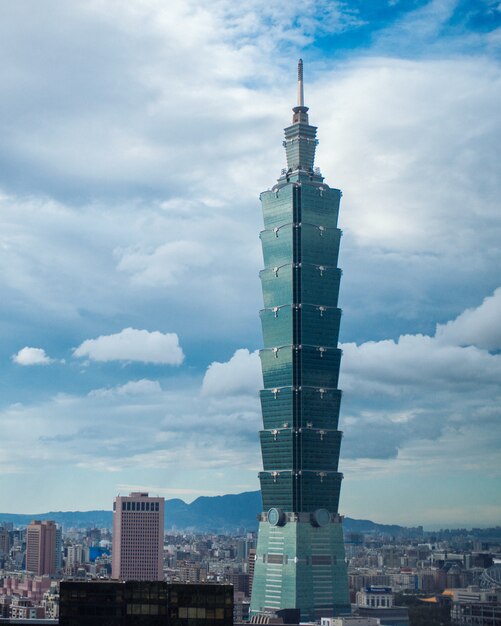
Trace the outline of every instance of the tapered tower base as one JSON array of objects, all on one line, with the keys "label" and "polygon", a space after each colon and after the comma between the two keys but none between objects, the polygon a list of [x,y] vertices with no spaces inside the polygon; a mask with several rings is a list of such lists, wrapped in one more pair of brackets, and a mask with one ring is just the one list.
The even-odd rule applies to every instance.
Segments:
[{"label": "tapered tower base", "polygon": [[300,608],[302,622],[318,619],[322,616],[331,616],[351,613],[349,595],[341,519],[338,516],[321,526],[313,524],[310,514],[284,514],[283,525],[274,525],[268,521],[266,512],[261,517],[255,563],[250,616],[275,612],[280,609],[291,608]]}]

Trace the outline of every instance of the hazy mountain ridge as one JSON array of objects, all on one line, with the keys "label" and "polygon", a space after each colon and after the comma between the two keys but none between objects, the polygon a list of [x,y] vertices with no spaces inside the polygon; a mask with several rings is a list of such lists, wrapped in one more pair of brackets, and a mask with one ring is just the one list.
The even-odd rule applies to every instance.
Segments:
[{"label": "hazy mountain ridge", "polygon": [[[191,529],[202,531],[233,531],[237,529],[256,530],[258,525],[257,515],[262,509],[261,493],[258,491],[211,497],[201,496],[189,504],[178,498],[166,500],[165,507],[165,528],[178,530]],[[66,528],[112,527],[112,511],[100,510],[92,511],[63,511],[32,514],[18,514],[0,513],[0,522],[11,522],[16,526],[28,525],[33,519],[52,519]],[[381,532],[391,534],[406,534],[410,529],[401,526],[380,524],[367,520],[355,520],[347,517],[344,521],[344,531],[349,532]]]}]

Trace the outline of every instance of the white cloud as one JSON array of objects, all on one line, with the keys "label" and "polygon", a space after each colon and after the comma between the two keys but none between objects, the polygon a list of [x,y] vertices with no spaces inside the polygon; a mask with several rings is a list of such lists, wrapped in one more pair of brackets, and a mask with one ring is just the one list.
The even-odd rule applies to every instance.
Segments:
[{"label": "white cloud", "polygon": [[438,465],[449,455],[465,463],[465,452],[468,448],[468,462],[497,473],[495,456],[485,452],[489,447],[501,445],[501,388],[501,353],[490,354],[486,348],[496,348],[497,331],[492,319],[499,319],[498,302],[500,290],[498,289],[477,308],[466,311],[445,325],[438,325],[435,336],[405,335],[396,340],[389,340],[342,344],[343,354],[340,383],[344,391],[342,427],[346,435],[343,447],[344,458],[399,458],[405,467],[410,454],[415,464],[419,458]]},{"label": "white cloud", "polygon": [[[41,199],[0,195],[0,265],[10,268],[0,276],[0,288],[6,295],[2,308],[7,319],[19,317],[19,306],[31,318],[46,317],[81,337],[80,330],[88,312],[102,319],[112,319],[127,315],[131,326],[140,318],[145,329],[176,325],[179,334],[204,337],[208,335],[234,339],[254,316],[259,296],[259,213],[242,210],[242,216],[227,216],[227,204],[222,207],[194,198],[189,201],[142,202],[116,205],[96,204],[78,207]],[[180,203],[190,210],[179,211]],[[198,314],[203,307],[204,317]]]},{"label": "white cloud", "polygon": [[262,379],[259,355],[258,351],[252,352],[246,349],[239,349],[234,354],[229,361],[223,363],[219,362],[213,362],[208,368],[204,376],[202,388],[204,394],[210,396],[217,396],[224,398],[228,396],[245,394],[252,395],[257,395],[259,388],[262,387]]},{"label": "white cloud", "polygon": [[436,334],[437,340],[444,343],[459,345],[473,345],[491,351],[501,350],[501,288],[497,288],[492,295],[487,297],[479,307],[468,309],[459,315],[456,319],[441,325],[437,325]]},{"label": "white cloud", "polygon": [[501,121],[495,110],[501,95],[501,65],[492,59],[469,56],[433,59],[404,59],[370,56],[351,60],[326,71],[307,90],[310,119],[319,126],[318,164],[329,183],[343,190],[339,224],[345,234],[341,246],[340,262],[344,272],[340,302],[344,311],[342,333],[344,340],[361,341],[378,338],[397,338],[400,334],[432,333],[436,322],[445,322],[477,303],[499,285],[501,222],[498,199],[501,194],[501,180],[496,169],[498,147],[501,142]]},{"label": "white cloud", "polygon": [[139,395],[160,393],[162,390],[159,382],[147,379],[143,379],[135,381],[130,381],[116,388],[116,393],[120,395]]},{"label": "white cloud", "polygon": [[[71,466],[108,472],[139,471],[150,469],[169,468],[170,472],[199,471],[215,471],[222,468],[231,469],[238,473],[252,467],[254,481],[258,465],[259,402],[257,397],[242,396],[227,404],[201,394],[200,380],[195,381],[182,377],[171,389],[162,390],[158,382],[146,379],[128,382],[110,389],[98,389],[84,395],[57,394],[44,402],[22,405],[12,405],[0,411],[2,426],[2,437],[0,443],[0,472],[29,472],[38,463],[42,462],[51,467]],[[19,444],[24,438],[26,444],[24,448]],[[25,428],[19,430],[20,422]]]},{"label": "white cloud", "polygon": [[497,386],[501,377],[501,355],[492,355],[474,346],[462,346],[442,344],[436,338],[423,335],[403,335],[397,341],[387,340],[375,342],[366,342],[358,346],[354,343],[342,344],[344,354],[343,367],[345,388],[357,389],[357,378],[361,375],[367,384],[371,383],[391,393],[401,393],[402,387],[426,383],[431,390],[437,387],[457,388],[461,385],[464,389],[474,387],[479,384]]},{"label": "white cloud", "polygon": [[72,352],[77,357],[86,357],[95,361],[136,361],[148,363],[179,365],[183,362],[184,356],[176,333],[162,333],[158,331],[151,332],[132,328],[125,328],[119,333],[86,340]]},{"label": "white cloud", "polygon": [[[75,84],[72,92],[98,93],[95,117],[79,108],[84,99],[58,99],[64,109],[64,128],[58,136],[60,111],[35,131],[44,135],[20,144],[14,126],[9,162],[27,158],[43,179],[39,183],[43,191],[63,199],[58,202],[41,199],[40,188],[24,187],[1,201],[0,262],[11,270],[0,277],[0,288],[12,295],[6,306],[13,318],[20,309],[47,312],[59,322],[78,325],[87,311],[105,317],[131,313],[124,326],[138,323],[147,328],[174,327],[181,333],[230,337],[234,346],[254,332],[250,347],[257,345],[259,329],[254,317],[260,298],[257,274],[261,264],[257,235],[261,219],[257,193],[273,183],[284,162],[280,129],[288,123],[294,95],[294,62],[287,59],[288,69],[268,63],[272,40],[270,25],[260,29],[267,13],[276,32],[281,30],[280,10],[252,3],[243,16],[226,2],[190,10],[181,2],[172,9],[179,19],[197,23],[185,44],[196,58],[206,42],[211,51],[202,64],[185,62],[190,72],[179,73],[179,54],[161,34],[173,31],[177,18],[159,3],[147,3],[117,16],[105,2],[84,11],[85,17],[117,35],[96,43],[105,46],[111,66],[100,66],[98,85]],[[377,325],[379,337],[430,329],[425,320],[444,321],[492,291],[501,259],[501,228],[496,200],[501,193],[496,167],[501,128],[495,104],[499,101],[501,74],[498,62],[478,57],[425,60],[365,57],[337,63],[307,64],[307,96],[312,122],[319,125],[318,161],[329,184],[344,189],[340,221],[346,235],[342,244],[344,329],[353,340],[366,339]],[[140,23],[140,40],[152,47],[150,55],[128,55],[118,69],[113,64]],[[261,29],[269,44],[260,51],[251,41],[236,50],[231,41],[256,35]],[[94,189],[98,202],[73,197],[74,189]],[[291,21],[280,36],[306,32]],[[16,81],[32,68],[22,56]],[[231,42],[223,43],[215,36],[220,25]],[[42,156],[31,153],[33,144],[47,147]],[[126,66],[135,80],[129,84],[121,74]],[[36,80],[17,88],[42,89]],[[122,84],[127,84],[130,98],[120,98]],[[67,186],[66,168],[71,168],[71,192]],[[202,305],[206,314],[201,321],[196,313]],[[104,85],[115,85],[117,91],[102,91]],[[28,100],[36,102],[41,96],[36,90]],[[67,155],[68,145],[79,146]],[[88,78],[93,72],[74,73]],[[365,303],[356,306],[361,293]],[[66,181],[61,190],[55,182]]]},{"label": "white cloud", "polygon": [[381,251],[466,259],[475,264],[479,256],[493,253],[501,230],[497,201],[500,186],[495,157],[501,137],[501,124],[494,110],[501,91],[501,67],[498,62],[472,57],[432,60],[407,60],[385,57],[370,57],[352,61],[325,75],[308,89],[311,115],[319,125],[320,142],[318,161],[325,173],[335,173],[335,180],[328,174],[328,181],[340,185],[345,193],[341,218],[344,230],[352,232],[364,246],[377,246]]},{"label": "white cloud", "polygon": [[142,379],[135,381],[128,381],[127,383],[111,388],[105,388],[93,390],[89,392],[89,396],[99,396],[103,397],[116,395],[121,396],[152,395],[150,394],[161,393],[162,389],[160,384],[157,380]]},{"label": "white cloud", "polygon": [[12,357],[13,362],[23,366],[40,365],[47,365],[53,363],[55,360],[46,355],[45,350],[40,348],[24,347],[15,354]]},{"label": "white cloud", "polygon": [[439,33],[452,16],[457,6],[457,0],[431,0],[420,7],[407,13],[399,20],[381,33],[375,37],[379,45],[386,44],[387,49],[404,48],[414,47],[419,44],[429,46],[434,44]]},{"label": "white cloud", "polygon": [[210,263],[212,255],[209,248],[194,241],[183,241],[179,240],[162,244],[150,252],[139,249],[117,250],[116,254],[120,259],[117,266],[117,270],[126,272],[132,275],[132,279],[135,283],[152,286],[159,285],[175,285],[189,271],[197,271],[197,267],[202,267]]}]

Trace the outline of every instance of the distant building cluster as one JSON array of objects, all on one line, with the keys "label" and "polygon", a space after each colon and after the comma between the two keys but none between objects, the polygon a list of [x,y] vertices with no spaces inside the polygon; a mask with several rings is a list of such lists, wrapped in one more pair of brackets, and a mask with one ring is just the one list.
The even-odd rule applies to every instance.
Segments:
[{"label": "distant building cluster", "polygon": [[[195,604],[207,596],[207,586],[224,595],[222,614],[219,606],[220,626],[228,625],[227,589],[231,589],[232,623],[250,622],[249,612],[256,552],[256,532],[240,529],[233,534],[163,531],[164,501],[144,493],[133,493],[115,500],[114,534],[109,528],[62,528],[52,520],[35,520],[23,529],[4,522],[0,527],[0,618],[4,620],[47,620],[46,624],[78,625],[74,613],[89,611],[94,597],[109,597],[108,601],[122,617],[142,604],[149,607],[142,623],[189,624],[182,620],[197,619],[196,626],[204,626],[203,620],[214,614],[215,599],[212,608]],[[489,539],[471,533],[424,533],[418,529],[410,536],[392,537],[381,534],[347,534],[346,543],[351,609],[351,615],[325,615],[317,622],[322,626],[412,626],[413,614],[430,615],[443,611],[453,626],[501,626],[501,532]],[[280,611],[253,618],[254,623],[278,624],[298,622],[294,612]],[[186,587],[199,590],[197,598],[175,606],[171,600]],[[156,622],[170,610],[177,621]],[[134,595],[149,594],[148,602],[133,601]]]}]

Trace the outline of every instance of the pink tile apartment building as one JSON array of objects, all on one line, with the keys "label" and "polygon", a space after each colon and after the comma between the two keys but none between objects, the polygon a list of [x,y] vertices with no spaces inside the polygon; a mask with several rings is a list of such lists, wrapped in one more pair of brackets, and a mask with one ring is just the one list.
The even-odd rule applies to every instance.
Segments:
[{"label": "pink tile apartment building", "polygon": [[39,576],[44,575],[55,575],[56,569],[57,525],[52,521],[46,521],[34,520],[27,526],[26,535],[26,570]]},{"label": "pink tile apartment building", "polygon": [[20,576],[6,576],[0,579],[0,597],[19,597],[31,600],[34,604],[38,604],[42,601],[44,593],[50,589],[52,582],[50,576],[38,576],[32,577],[18,575]]},{"label": "pink tile apartment building", "polygon": [[120,580],[145,580],[150,581],[163,580],[164,507],[164,499],[159,497],[149,497],[148,493],[133,492],[128,496],[119,496],[115,499],[113,517],[112,562],[112,578]]}]

